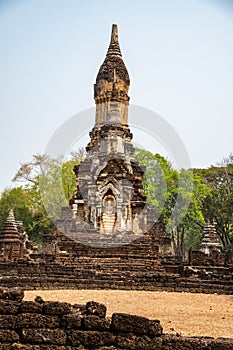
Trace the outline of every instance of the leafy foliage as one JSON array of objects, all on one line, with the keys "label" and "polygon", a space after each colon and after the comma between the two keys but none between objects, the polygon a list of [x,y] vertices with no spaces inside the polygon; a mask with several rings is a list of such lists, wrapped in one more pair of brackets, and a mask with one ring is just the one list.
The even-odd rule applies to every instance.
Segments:
[{"label": "leafy foliage", "polygon": [[198,174],[204,184],[208,187],[209,191],[208,195],[205,199],[203,205],[203,214],[205,219],[215,223],[218,232],[220,236],[222,242],[224,246],[229,245],[233,238],[233,213],[232,209],[233,205],[233,156],[231,153],[229,157],[224,159],[222,163],[217,166],[212,166],[207,169],[195,169],[194,172]]},{"label": "leafy foliage", "polygon": [[26,231],[30,236],[35,243],[40,243],[43,233],[51,231],[52,227],[51,222],[41,206],[37,208],[32,205],[31,194],[33,193],[27,188],[23,188],[22,186],[11,189],[6,189],[2,194],[0,200],[0,226],[2,227],[11,208],[14,210],[16,220],[24,222],[23,223]]},{"label": "leafy foliage", "polygon": [[[136,149],[135,158],[141,166],[146,166],[144,178],[144,190],[150,205],[154,208],[155,218],[163,222],[166,228],[166,232],[171,236],[177,254],[183,255],[185,250],[191,246],[197,249],[201,233],[206,220],[214,222],[224,247],[233,240],[233,217],[232,213],[233,201],[233,154],[220,163],[207,169],[175,170],[170,162],[162,156],[140,149]],[[64,162],[60,160],[54,160],[45,155],[35,154],[31,161],[21,165],[13,180],[23,185],[10,189],[5,189],[2,193],[0,199],[0,227],[2,226],[10,210],[13,209],[17,220],[23,221],[26,231],[34,242],[40,242],[43,234],[51,232],[52,228],[52,219],[59,218],[61,206],[66,205],[74,192],[76,185],[73,167],[80,163],[84,155],[84,149],[70,155],[70,159]]]},{"label": "leafy foliage", "polygon": [[75,177],[73,171],[73,167],[81,161],[80,156],[84,154],[82,150],[72,155],[72,159],[65,162],[61,160],[56,160],[52,159],[46,155],[42,155],[38,154],[33,156],[31,162],[22,163],[13,180],[24,185],[11,189],[7,189],[1,194],[0,203],[0,228],[5,221],[10,209],[14,209],[16,220],[23,221],[26,230],[32,240],[37,243],[41,242],[43,234],[49,234],[52,230],[52,219],[56,220],[60,216],[62,206],[66,206],[75,189]]},{"label": "leafy foliage", "polygon": [[190,246],[197,247],[200,238],[200,234],[204,225],[203,202],[210,192],[204,183],[201,182],[201,178],[197,174],[193,174],[192,170],[183,170],[178,171],[174,169],[169,161],[160,155],[149,152],[141,149],[136,149],[135,157],[140,164],[146,166],[146,170],[144,178],[144,183],[145,193],[149,202],[155,209],[156,213],[160,213],[158,219],[164,223],[166,230],[172,237],[176,253],[183,255],[185,248]]}]

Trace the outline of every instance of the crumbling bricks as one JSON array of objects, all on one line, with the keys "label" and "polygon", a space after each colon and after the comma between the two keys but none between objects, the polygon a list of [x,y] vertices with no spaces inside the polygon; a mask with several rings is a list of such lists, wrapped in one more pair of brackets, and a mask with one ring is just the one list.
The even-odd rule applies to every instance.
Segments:
[{"label": "crumbling bricks", "polygon": [[[150,320],[144,317],[119,313],[114,313],[111,318],[106,318],[106,309],[105,305],[92,301],[84,305],[72,305],[67,303],[55,302],[45,302],[38,296],[34,302],[22,300],[24,292],[18,288],[2,291],[1,296],[8,295],[7,300],[0,297],[0,350],[90,350],[116,350],[120,349],[167,350],[173,349],[180,350],[192,349],[199,350],[233,350],[233,339],[225,339],[201,338],[193,337],[193,338],[170,335],[166,335],[162,333],[162,327],[159,320]],[[15,301],[15,294],[19,297]]]}]

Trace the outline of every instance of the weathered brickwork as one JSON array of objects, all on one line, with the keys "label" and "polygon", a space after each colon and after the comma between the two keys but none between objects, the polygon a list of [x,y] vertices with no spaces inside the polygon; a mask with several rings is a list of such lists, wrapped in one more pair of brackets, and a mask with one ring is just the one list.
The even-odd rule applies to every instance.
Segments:
[{"label": "weathered brickwork", "polygon": [[[229,350],[233,349],[233,339],[191,338],[163,334],[163,329],[159,320],[150,320],[144,317],[120,313],[114,313],[111,318],[106,318],[106,309],[105,305],[92,301],[82,305],[72,304],[61,302],[45,302],[38,296],[34,302],[23,301],[24,292],[18,288],[5,291],[2,290],[0,296],[0,350],[15,350],[19,349],[24,350],[72,350],[76,349],[85,350],[105,350],[130,349],[135,350],[140,349],[151,350],[155,349],[166,350],[176,349],[177,350]],[[7,312],[4,312],[6,303],[13,306],[7,308]]]},{"label": "weathered brickwork", "polygon": [[180,291],[206,293],[233,294],[233,282],[232,275],[233,269],[226,267],[196,267],[177,265],[168,265],[161,269],[157,262],[152,259],[136,259],[128,257],[123,258],[117,256],[115,257],[96,258],[92,257],[82,257],[73,262],[73,266],[49,261],[51,257],[47,257],[47,261],[34,262],[20,261],[8,263],[0,263],[0,270],[1,276],[0,283],[0,287],[21,287],[28,290],[33,289],[111,289],[136,290],[149,290],[153,291],[160,290],[182,292]]},{"label": "weathered brickwork", "polygon": [[[137,164],[134,158],[134,149],[128,122],[128,112],[130,79],[122,57],[118,40],[117,26],[113,25],[110,45],[105,59],[99,70],[94,87],[94,97],[96,105],[96,117],[94,126],[90,134],[90,141],[87,146],[87,154],[85,160],[74,169],[77,181],[77,188],[70,202],[71,208],[63,208],[61,217],[56,223],[53,234],[44,236],[43,252],[39,255],[37,249],[30,243],[21,223],[16,221],[12,210],[0,234],[0,287],[14,287],[19,286],[26,289],[98,289],[156,290],[233,294],[233,245],[229,246],[224,253],[213,223],[207,223],[204,228],[199,251],[189,251],[189,258],[187,262],[174,254],[170,238],[165,235],[163,223],[154,222],[153,211],[147,204],[143,191],[143,176],[145,169]],[[21,312],[28,314],[28,308],[34,307],[34,314],[41,314],[41,306],[37,304],[21,304]],[[5,302],[5,314],[14,313],[14,304],[9,305]],[[46,323],[46,318],[38,320],[38,324]],[[86,324],[92,330],[93,324],[87,320]],[[9,318],[6,322],[11,325],[14,320]],[[105,328],[106,324],[101,322],[101,327]]]},{"label": "weathered brickwork", "polygon": [[[102,239],[110,236],[118,236],[121,241],[125,237],[128,243],[129,235],[137,236],[147,231],[147,214],[146,199],[143,189],[143,179],[144,169],[138,165],[134,157],[134,148],[131,142],[132,136],[128,124],[128,111],[129,99],[128,92],[130,84],[129,75],[123,60],[118,39],[118,32],[117,25],[113,24],[110,44],[104,61],[99,70],[94,87],[94,96],[96,107],[95,125],[90,133],[90,141],[87,146],[85,159],[78,165],[74,167],[77,185],[76,191],[70,201],[73,212],[73,221],[72,230],[82,239],[78,233],[85,230],[88,237],[89,245],[102,246],[107,246],[108,240]],[[63,229],[61,221],[58,229]],[[96,241],[94,236],[99,237]],[[112,237],[110,247],[114,238]]]},{"label": "weathered brickwork", "polygon": [[22,258],[26,260],[30,259],[29,254],[38,252],[38,248],[31,243],[26,232],[23,227],[23,223],[15,220],[14,214],[13,210],[10,210],[9,214],[0,232],[0,261],[3,262],[14,261]]}]

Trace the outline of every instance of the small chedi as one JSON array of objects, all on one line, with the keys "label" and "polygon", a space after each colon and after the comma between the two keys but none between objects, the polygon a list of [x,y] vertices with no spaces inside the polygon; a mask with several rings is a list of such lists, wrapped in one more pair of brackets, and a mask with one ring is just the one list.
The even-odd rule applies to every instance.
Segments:
[{"label": "small chedi", "polygon": [[23,223],[15,220],[14,214],[13,210],[11,210],[5,223],[0,233],[0,250],[1,254],[0,257],[0,261],[9,261],[21,259],[26,258],[30,259],[30,254],[37,253],[39,249],[31,243],[23,227]]},{"label": "small chedi", "polygon": [[191,265],[208,266],[208,265],[213,266],[225,266],[230,264],[231,254],[231,249],[232,248],[228,247],[224,250],[221,244],[219,236],[216,230],[215,224],[208,220],[205,225],[203,229],[199,245],[199,250],[195,251],[190,251],[189,262]]},{"label": "small chedi", "polygon": [[221,243],[214,224],[211,224],[208,220],[204,227],[200,243],[199,247],[202,252],[206,254],[210,254],[213,250],[220,252],[221,252],[222,248]]}]

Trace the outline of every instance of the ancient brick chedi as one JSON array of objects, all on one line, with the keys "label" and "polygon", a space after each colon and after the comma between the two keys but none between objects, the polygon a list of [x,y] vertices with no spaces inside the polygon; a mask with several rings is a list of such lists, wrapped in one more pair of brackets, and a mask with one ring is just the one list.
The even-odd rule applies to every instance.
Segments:
[{"label": "ancient brick chedi", "polygon": [[5,223],[0,234],[0,242],[1,256],[1,260],[11,260],[20,257],[22,248],[22,244],[20,234],[18,230],[14,216],[13,210],[11,210]]},{"label": "ancient brick chedi", "polygon": [[13,210],[10,210],[9,214],[6,220],[0,233],[0,261],[6,261],[4,262],[11,261],[21,259],[29,259],[29,255],[33,253],[37,253],[38,248],[29,241],[28,236],[24,230],[23,225],[21,221],[16,221],[15,219]]},{"label": "ancient brick chedi", "polygon": [[199,247],[202,252],[206,254],[208,254],[214,250],[221,252],[222,248],[221,243],[214,224],[212,224],[208,220],[203,229],[203,231]]},{"label": "ancient brick chedi", "polygon": [[129,98],[128,93],[130,82],[128,72],[123,61],[118,39],[117,25],[113,24],[111,39],[106,57],[98,72],[94,89],[94,96],[96,107],[95,125],[90,133],[90,141],[86,148],[87,154],[85,160],[74,169],[77,181],[77,189],[70,203],[76,219],[76,225],[88,224],[90,229],[98,231],[102,236],[119,235],[126,233],[142,234],[147,231],[146,199],[143,193],[142,179],[144,172],[134,159],[134,148],[131,142],[132,136],[128,124],[128,110]]}]

